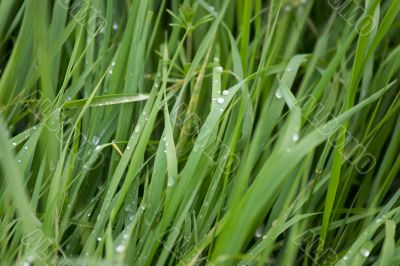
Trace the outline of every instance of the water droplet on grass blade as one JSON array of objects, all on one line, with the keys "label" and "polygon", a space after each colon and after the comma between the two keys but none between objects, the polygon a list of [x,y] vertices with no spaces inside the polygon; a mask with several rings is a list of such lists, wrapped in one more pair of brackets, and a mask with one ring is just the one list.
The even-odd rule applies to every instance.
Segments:
[{"label": "water droplet on grass blade", "polygon": [[280,89],[277,89],[275,93],[275,97],[279,99],[280,99],[284,96],[283,95]]},{"label": "water droplet on grass blade", "polygon": [[99,236],[97,239],[98,242],[101,242],[102,240],[101,236],[100,238]]},{"label": "water droplet on grass blade", "polygon": [[255,237],[257,238],[261,238],[263,236],[264,228],[260,226],[261,227],[258,227],[255,233]]},{"label": "water droplet on grass blade", "polygon": [[115,22],[113,25],[113,30],[116,30],[114,31],[118,30],[119,26],[118,23]]},{"label": "water droplet on grass blade", "polygon": [[366,249],[361,249],[360,253],[362,257],[363,256],[364,257],[368,257],[370,255],[370,251]]},{"label": "water droplet on grass blade", "polygon": [[217,100],[217,103],[222,104],[224,103],[225,99],[223,97],[219,97]]},{"label": "water droplet on grass blade", "polygon": [[135,127],[134,132],[137,133],[140,131],[140,125],[139,124]]},{"label": "water droplet on grass blade", "polygon": [[98,136],[94,136],[92,141],[94,145],[97,145],[99,143],[100,137]]},{"label": "water droplet on grass blade", "polygon": [[175,184],[174,180],[170,179],[168,179],[167,184],[168,187],[171,187],[175,185]]},{"label": "water droplet on grass blade", "polygon": [[115,247],[117,248],[115,249],[117,253],[123,253],[121,252],[125,251],[125,246],[121,244]]},{"label": "water droplet on grass blade", "polygon": [[230,92],[227,90],[225,90],[221,93],[225,96],[229,95]]},{"label": "water droplet on grass blade", "polygon": [[218,73],[222,73],[223,72],[223,68],[220,66],[219,66],[215,68],[215,71]]},{"label": "water droplet on grass blade", "polygon": [[34,256],[33,255],[30,255],[27,257],[27,261],[31,263],[34,261]]},{"label": "water droplet on grass blade", "polygon": [[296,133],[292,135],[292,139],[295,143],[296,142],[298,141],[300,137],[299,138],[299,134]]}]

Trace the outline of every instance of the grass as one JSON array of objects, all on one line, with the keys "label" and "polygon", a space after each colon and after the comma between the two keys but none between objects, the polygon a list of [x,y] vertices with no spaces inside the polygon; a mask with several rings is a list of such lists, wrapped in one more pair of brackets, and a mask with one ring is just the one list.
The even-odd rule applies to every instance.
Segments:
[{"label": "grass", "polygon": [[352,0],[341,6],[340,1],[254,0],[221,1],[157,0],[129,1],[95,0],[69,1],[29,0],[25,1],[1,0],[0,8],[0,265],[383,265],[400,265],[399,223],[400,219],[400,115],[399,86],[397,82],[400,72],[399,19],[400,1]]}]

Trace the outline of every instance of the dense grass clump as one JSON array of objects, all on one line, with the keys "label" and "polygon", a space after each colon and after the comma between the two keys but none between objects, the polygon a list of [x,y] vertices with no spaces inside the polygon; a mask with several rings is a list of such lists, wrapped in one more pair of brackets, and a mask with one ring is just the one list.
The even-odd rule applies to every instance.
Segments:
[{"label": "dense grass clump", "polygon": [[400,74],[400,1],[396,0],[267,0],[53,0],[0,0],[0,265],[383,265],[400,265],[399,223],[400,219],[400,107],[398,78]]}]

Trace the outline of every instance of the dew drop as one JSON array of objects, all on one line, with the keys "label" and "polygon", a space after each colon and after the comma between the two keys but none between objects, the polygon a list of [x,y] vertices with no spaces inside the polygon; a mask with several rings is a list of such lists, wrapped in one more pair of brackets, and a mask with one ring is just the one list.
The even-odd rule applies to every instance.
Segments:
[{"label": "dew drop", "polygon": [[376,225],[377,224],[381,223],[381,219],[379,218],[375,220]]},{"label": "dew drop", "polygon": [[98,242],[101,242],[102,240],[101,236],[100,238],[99,236],[97,239]]},{"label": "dew drop", "polygon": [[261,238],[263,236],[264,228],[260,226],[261,227],[258,227],[255,233],[255,237],[257,238]]},{"label": "dew drop", "polygon": [[114,72],[110,69],[108,72],[110,75]]},{"label": "dew drop", "polygon": [[19,164],[21,164],[22,161],[20,160],[22,159],[18,159],[17,162]]},{"label": "dew drop", "polygon": [[123,245],[118,245],[115,250],[116,250],[117,253],[121,253],[125,250],[125,246]]},{"label": "dew drop", "polygon": [[289,5],[285,6],[284,11],[286,12],[290,12],[292,8],[290,7],[292,6]]},{"label": "dew drop", "polygon": [[221,93],[225,96],[229,95],[230,92],[227,90],[225,90]]},{"label": "dew drop", "polygon": [[99,143],[100,137],[98,136],[94,136],[92,141],[94,145],[97,145]]},{"label": "dew drop", "polygon": [[223,67],[219,66],[215,68],[215,71],[218,73],[222,73],[223,71]]},{"label": "dew drop", "polygon": [[348,260],[348,256],[346,254],[343,258],[344,261],[347,261]]},{"label": "dew drop", "polygon": [[16,142],[12,142],[12,145],[15,146],[18,144]]},{"label": "dew drop", "polygon": [[171,179],[168,179],[167,186],[170,187],[174,186],[175,182]]},{"label": "dew drop", "polygon": [[221,112],[223,112],[225,110],[221,108],[220,111]]},{"label": "dew drop", "polygon": [[97,151],[101,150],[101,146],[99,145],[97,145],[95,149]]},{"label": "dew drop", "polygon": [[129,145],[125,148],[128,150],[132,149],[131,148]]},{"label": "dew drop", "polygon": [[137,133],[140,131],[140,125],[139,124],[135,127],[134,132]]},{"label": "dew drop", "polygon": [[370,255],[370,251],[366,249],[362,249],[360,252],[360,254],[364,257],[368,257]]},{"label": "dew drop", "polygon": [[72,99],[71,96],[68,96],[67,99],[69,101],[73,100]]},{"label": "dew drop", "polygon": [[142,204],[140,207],[140,209],[145,210],[146,206]]},{"label": "dew drop", "polygon": [[38,128],[35,126],[34,125],[33,130],[36,130]]},{"label": "dew drop", "polygon": [[283,97],[282,93],[280,89],[277,89],[275,93],[276,98],[281,99]]},{"label": "dew drop", "polygon": [[115,66],[115,61],[112,61],[111,66]]},{"label": "dew drop", "polygon": [[295,143],[296,142],[299,140],[299,134],[296,133],[292,135],[292,139]]},{"label": "dew drop", "polygon": [[291,72],[293,70],[289,67],[287,67],[286,70],[287,72]]},{"label": "dew drop", "polygon": [[116,30],[114,31],[118,30],[119,26],[118,23],[115,22],[113,25],[113,30]]},{"label": "dew drop", "polygon": [[217,103],[222,104],[224,103],[225,99],[223,97],[219,97],[217,100]]}]

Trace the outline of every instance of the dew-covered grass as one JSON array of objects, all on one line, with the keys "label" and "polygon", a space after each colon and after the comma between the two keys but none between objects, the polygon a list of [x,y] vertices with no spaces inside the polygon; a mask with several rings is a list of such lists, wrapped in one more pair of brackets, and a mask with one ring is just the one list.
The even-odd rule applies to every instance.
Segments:
[{"label": "dew-covered grass", "polygon": [[17,0],[0,0],[0,265],[360,265],[400,265],[399,223],[400,219],[400,110],[398,77],[400,73],[400,0],[364,0],[328,1],[304,0],[116,0]]}]

